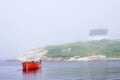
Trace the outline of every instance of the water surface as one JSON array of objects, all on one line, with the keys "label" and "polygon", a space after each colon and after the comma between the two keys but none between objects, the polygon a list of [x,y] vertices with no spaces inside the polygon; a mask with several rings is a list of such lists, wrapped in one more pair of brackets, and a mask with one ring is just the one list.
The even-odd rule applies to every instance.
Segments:
[{"label": "water surface", "polygon": [[0,66],[0,80],[120,80],[120,61],[101,61],[85,62],[43,62],[42,64],[42,68],[37,70],[22,70],[21,63],[19,62],[15,62],[1,61]]}]

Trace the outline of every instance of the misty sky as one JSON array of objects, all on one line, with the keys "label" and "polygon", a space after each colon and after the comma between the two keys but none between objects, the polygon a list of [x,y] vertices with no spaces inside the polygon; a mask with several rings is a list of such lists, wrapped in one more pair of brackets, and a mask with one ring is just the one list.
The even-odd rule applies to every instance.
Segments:
[{"label": "misty sky", "polygon": [[36,48],[42,46],[50,45],[67,43],[79,41],[87,41],[88,39],[89,30],[92,29],[103,28],[107,28],[109,29],[109,33],[108,35],[110,39],[120,39],[120,0],[0,0],[0,59],[5,59],[14,58],[16,57],[22,52]]}]

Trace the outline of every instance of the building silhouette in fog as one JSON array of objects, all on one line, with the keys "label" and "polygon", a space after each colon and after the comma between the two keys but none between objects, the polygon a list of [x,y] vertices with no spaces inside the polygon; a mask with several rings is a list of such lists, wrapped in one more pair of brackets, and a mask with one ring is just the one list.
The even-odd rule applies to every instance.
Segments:
[{"label": "building silhouette in fog", "polygon": [[108,39],[108,29],[92,29],[91,31],[90,29],[89,36],[89,40],[101,40]]}]

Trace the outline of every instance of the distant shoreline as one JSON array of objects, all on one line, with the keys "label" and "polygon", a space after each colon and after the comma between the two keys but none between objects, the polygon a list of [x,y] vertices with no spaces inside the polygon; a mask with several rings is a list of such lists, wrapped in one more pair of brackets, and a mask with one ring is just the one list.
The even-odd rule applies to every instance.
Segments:
[{"label": "distant shoreline", "polygon": [[88,56],[90,57],[83,57],[77,58],[75,57],[63,58],[62,57],[56,58],[44,57],[43,60],[46,61],[69,61],[67,62],[72,61],[120,61],[120,58],[114,58],[106,57],[102,58],[104,57],[92,56]]},{"label": "distant shoreline", "polygon": [[[48,53],[44,56],[55,58],[61,58],[65,57],[70,58],[74,60],[74,56],[79,56],[76,58],[79,58],[78,61],[81,60],[86,61],[91,60],[91,59],[87,57],[91,56],[95,56],[95,57],[91,57],[94,58],[96,59],[94,60],[99,60],[100,57],[100,61],[102,57],[102,60],[118,60],[119,57],[120,59],[120,40],[100,40],[96,41],[91,41],[81,42],[67,43],[69,44],[55,45],[46,47],[46,48],[48,51]],[[96,57],[96,55],[101,55],[103,55],[99,57],[99,56]],[[92,59],[93,60],[95,59]]]}]

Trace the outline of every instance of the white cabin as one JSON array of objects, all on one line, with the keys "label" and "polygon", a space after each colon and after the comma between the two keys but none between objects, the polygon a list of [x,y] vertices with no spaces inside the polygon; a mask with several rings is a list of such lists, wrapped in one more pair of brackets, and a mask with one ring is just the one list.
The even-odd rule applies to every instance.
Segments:
[{"label": "white cabin", "polygon": [[108,30],[106,29],[92,29],[94,30],[90,30],[89,34],[89,38],[90,42],[92,40],[101,40],[108,39]]}]

